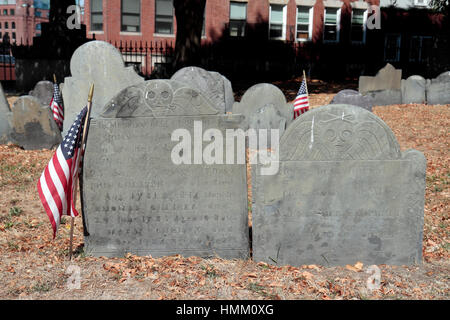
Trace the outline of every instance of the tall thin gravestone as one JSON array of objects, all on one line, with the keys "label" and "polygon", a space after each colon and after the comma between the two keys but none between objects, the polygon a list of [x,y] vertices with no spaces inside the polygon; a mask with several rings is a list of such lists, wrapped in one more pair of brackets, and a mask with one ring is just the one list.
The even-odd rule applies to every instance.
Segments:
[{"label": "tall thin gravestone", "polygon": [[[245,258],[249,255],[246,176],[245,164],[206,164],[202,160],[202,150],[206,150],[209,144],[201,141],[208,129],[216,128],[213,140],[220,141],[219,135],[225,136],[226,129],[238,128],[243,117],[235,115],[221,115],[202,94],[180,82],[169,80],[154,80],[126,88],[113,98],[97,118],[91,120],[84,163],[83,192],[85,221],[89,236],[85,237],[86,251],[93,255],[120,256],[128,252],[156,257],[176,254],[206,256],[218,256],[226,258]],[[174,162],[172,156],[188,159],[192,164]],[[193,139],[192,143],[179,136],[180,131],[186,133]],[[190,144],[183,150],[175,148],[182,141]]]},{"label": "tall thin gravestone", "polygon": [[253,212],[253,256],[255,260],[281,264],[300,265],[306,264],[339,265],[353,264],[358,261],[368,264],[411,264],[420,263],[422,258],[422,243],[426,162],[424,155],[420,151],[410,150],[402,153],[394,134],[384,122],[372,113],[356,106],[335,104],[314,109],[306,113],[293,122],[281,138],[279,172],[272,176],[257,176],[252,196],[256,197]]}]

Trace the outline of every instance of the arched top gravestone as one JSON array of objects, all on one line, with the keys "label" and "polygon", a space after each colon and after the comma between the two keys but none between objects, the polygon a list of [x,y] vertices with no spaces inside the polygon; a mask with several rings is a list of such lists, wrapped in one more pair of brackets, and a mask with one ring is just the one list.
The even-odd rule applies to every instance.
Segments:
[{"label": "arched top gravestone", "polygon": [[372,113],[356,106],[335,104],[313,109],[304,114],[291,124],[281,139],[280,146],[280,160],[311,160],[324,161],[347,160],[392,160],[401,158],[398,142],[390,128],[379,118]]},{"label": "arched top gravestone", "polygon": [[87,253],[99,256],[122,256],[128,252],[156,257],[177,254],[188,256],[193,255],[208,257],[218,255],[225,258],[247,258],[249,251],[245,149],[241,150],[245,162],[227,165],[224,160],[208,162],[208,155],[217,155],[225,150],[223,141],[229,129],[239,128],[241,116],[221,114],[202,93],[180,82],[172,80],[152,80],[120,90],[100,111],[101,115],[91,120],[84,161],[83,178],[83,207],[88,235],[85,239]]},{"label": "arched top gravestone", "polygon": [[[421,263],[422,252],[426,159],[421,152],[414,150],[401,152],[396,138],[388,126],[374,114],[359,107],[348,105],[327,105],[308,111],[292,123],[281,138],[278,173],[274,175],[256,175],[252,186],[255,203],[252,214],[253,222],[253,256],[255,260],[270,263],[297,265],[311,264],[330,265],[351,265],[359,261],[365,264],[389,264],[400,265]],[[259,173],[259,164],[253,172]]]},{"label": "arched top gravestone", "polygon": [[64,86],[62,88],[62,93],[65,105],[65,113],[64,130],[63,135],[70,128],[80,110],[86,105],[90,86],[94,84],[95,88],[92,105],[91,116],[95,118],[103,109],[106,103],[122,90],[130,86],[144,82],[143,78],[136,74],[133,67],[126,67],[121,54],[114,46],[106,42],[100,41],[91,41],[79,47],[73,54],[70,64],[71,72],[72,76],[65,78]]},{"label": "arched top gravestone", "polygon": [[[233,106],[233,114],[242,114],[245,118],[243,124],[244,129],[252,128],[255,129],[281,129],[280,136],[284,131],[285,127],[293,120],[293,108],[292,104],[287,103],[283,92],[277,87],[271,84],[265,83],[260,83],[249,88],[242,97],[240,102],[235,102]],[[279,124],[281,119],[285,120],[283,124]]]},{"label": "arched top gravestone", "polygon": [[107,118],[147,117],[162,117],[175,116],[198,115],[215,115],[220,112],[214,108],[212,103],[203,96],[203,94],[188,86],[183,83],[172,80],[152,80],[124,89],[111,100],[107,104],[100,117]]},{"label": "arched top gravestone", "polygon": [[234,97],[231,83],[229,80],[219,73],[205,70],[199,67],[189,66],[191,67],[186,67],[179,70],[171,77],[171,80],[179,81],[203,93],[206,98],[211,101],[215,109],[216,109],[223,114],[231,111],[234,101]]}]

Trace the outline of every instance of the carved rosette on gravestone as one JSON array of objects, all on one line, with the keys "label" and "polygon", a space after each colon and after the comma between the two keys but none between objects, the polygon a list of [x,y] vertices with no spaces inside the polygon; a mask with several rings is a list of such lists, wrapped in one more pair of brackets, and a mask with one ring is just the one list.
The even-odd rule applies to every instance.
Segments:
[{"label": "carved rosette on gravestone", "polygon": [[349,89],[345,89],[340,91],[335,95],[330,103],[331,104],[347,104],[357,106],[365,109],[372,112],[373,103],[373,99],[372,98],[368,96],[364,96],[358,92],[359,91]]},{"label": "carved rosette on gravestone", "polygon": [[[128,252],[156,257],[177,254],[188,256],[195,255],[204,257],[217,255],[226,258],[247,258],[249,253],[246,173],[246,164],[206,164],[202,158],[212,143],[210,139],[201,140],[211,132],[215,143],[222,141],[220,135],[225,136],[226,129],[237,129],[243,117],[235,115],[221,115],[203,95],[182,83],[171,80],[152,80],[125,89],[109,102],[100,116],[91,120],[84,162],[83,191],[85,222],[90,236],[85,237],[86,252],[98,256],[120,256]],[[173,158],[182,158],[194,164],[174,164]],[[187,143],[187,148],[177,148],[181,143]],[[218,146],[215,152],[226,146]]]},{"label": "carved rosette on gravestone", "polygon": [[75,52],[72,57],[70,65],[72,77],[65,78],[64,86],[62,86],[62,92],[65,108],[65,122],[63,134],[65,135],[80,111],[87,103],[87,98],[90,86],[94,83],[95,89],[92,104],[92,117],[96,118],[107,102],[113,98],[120,91],[130,86],[144,82],[144,79],[136,74],[133,67],[125,67],[121,53],[113,46],[107,42],[99,41],[91,41],[79,47]]},{"label": "carved rosette on gravestone", "polygon": [[52,98],[53,97],[54,85],[52,82],[46,80],[44,81],[39,81],[36,85],[32,91],[30,91],[30,95],[33,96],[39,100],[43,106],[49,106]]},{"label": "carved rosette on gravestone", "polygon": [[216,109],[222,114],[232,111],[232,107],[234,102],[234,96],[231,83],[228,79],[219,73],[205,70],[201,68],[192,66],[190,67],[186,67],[179,70],[171,77],[171,80],[179,81],[201,92],[205,97],[209,99],[215,109]]},{"label": "carved rosette on gravestone", "polygon": [[310,264],[331,265],[355,264],[359,260],[365,264],[388,264],[399,265],[420,263],[422,258],[422,237],[423,229],[426,159],[421,152],[412,150],[401,153],[395,136],[386,124],[374,114],[356,106],[344,105],[329,105],[309,111],[294,121],[281,138],[279,170],[276,176],[256,176],[253,194],[256,199],[253,209],[253,256],[255,260],[271,263],[298,265]]},{"label": "carved rosette on gravestone", "polygon": [[240,114],[244,115],[243,129],[253,128],[254,129],[280,129],[280,137],[287,126],[293,120],[293,108],[292,104],[287,103],[284,95],[282,91],[274,85],[266,83],[262,83],[253,86],[246,91],[239,102],[234,103],[233,108],[233,114]]},{"label": "carved rosette on gravestone", "polygon": [[62,142],[61,134],[55,122],[54,122],[52,113],[49,106],[42,106],[41,102],[36,98],[32,96],[21,96],[14,104],[12,108],[12,130],[11,137],[15,143],[27,150],[50,149]]}]

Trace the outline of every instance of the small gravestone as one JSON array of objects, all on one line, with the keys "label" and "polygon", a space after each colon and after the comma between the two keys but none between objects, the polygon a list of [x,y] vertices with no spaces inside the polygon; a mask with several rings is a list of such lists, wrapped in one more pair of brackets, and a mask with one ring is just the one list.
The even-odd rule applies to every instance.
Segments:
[{"label": "small gravestone", "polygon": [[280,129],[280,136],[284,131],[286,126],[293,121],[293,108],[292,104],[287,103],[284,95],[282,91],[274,85],[266,83],[262,83],[253,86],[247,90],[242,97],[240,102],[235,102],[233,106],[233,114],[241,114],[244,116],[243,129]]},{"label": "small gravestone", "polygon": [[[171,80],[153,80],[124,89],[109,102],[98,117],[91,120],[84,162],[83,189],[83,207],[87,229],[89,236],[85,236],[86,252],[98,256],[121,256],[127,252],[156,257],[177,254],[188,256],[195,255],[205,257],[217,255],[224,258],[247,258],[249,253],[246,171],[245,161],[241,164],[206,164],[204,157],[212,143],[219,143],[225,135],[226,130],[239,128],[243,116],[219,114],[210,101],[199,92],[183,83]],[[187,144],[187,148],[178,148],[181,142]],[[219,146],[212,153],[216,154],[223,146]],[[176,159],[186,159],[180,163]]]},{"label": "small gravestone", "polygon": [[368,92],[364,95],[372,100],[374,106],[382,106],[389,105],[402,104],[402,91],[400,90],[381,90],[379,91],[374,91]]},{"label": "small gravestone", "polygon": [[405,104],[413,103],[422,104],[426,102],[426,90],[427,80],[422,77],[417,75],[413,75],[407,79],[402,81],[402,103]]},{"label": "small gravestone", "polygon": [[52,82],[46,80],[44,81],[39,81],[36,85],[32,91],[30,91],[30,95],[35,97],[40,101],[43,106],[49,106],[52,98],[53,97],[54,85]]},{"label": "small gravestone", "polygon": [[359,91],[349,89],[345,89],[340,91],[335,95],[330,103],[331,104],[346,104],[358,106],[365,109],[369,111],[372,111],[373,104],[374,102],[372,98],[368,96],[364,96],[358,92]]},{"label": "small gravestone", "polygon": [[442,104],[440,105],[450,104],[450,71],[448,71],[443,73],[436,78],[431,80],[427,88],[427,103],[430,105]]},{"label": "small gravestone", "polygon": [[255,261],[264,261],[270,263],[296,265],[312,264],[329,265],[347,265],[361,261],[366,265],[377,264],[407,265],[421,263],[423,230],[426,159],[420,151],[410,150],[402,153],[394,135],[388,126],[374,114],[356,106],[344,105],[328,105],[308,112],[292,123],[280,140],[279,170],[277,175],[257,175],[252,196],[256,198],[252,213],[253,221],[253,257]]},{"label": "small gravestone", "polygon": [[9,139],[11,131],[10,121],[11,115],[10,107],[3,90],[1,83],[0,84],[0,144],[7,143]]},{"label": "small gravestone", "polygon": [[27,150],[45,149],[49,149],[59,144],[62,140],[61,134],[56,124],[53,119],[49,106],[42,106],[41,102],[36,98],[32,96],[21,96],[14,104],[12,108],[12,119],[11,117],[12,130],[11,137],[15,143]]},{"label": "small gravestone", "polygon": [[221,113],[231,112],[234,101],[234,96],[231,83],[226,77],[216,72],[208,71],[198,67],[186,67],[179,70],[170,79],[182,82],[191,87],[197,90],[210,100],[214,107]]},{"label": "small gravestone", "polygon": [[107,42],[99,41],[91,41],[79,47],[75,52],[72,57],[70,65],[72,76],[65,79],[62,91],[65,109],[65,121],[63,134],[65,135],[80,111],[86,105],[90,86],[94,84],[95,88],[92,105],[92,117],[96,117],[100,112],[106,103],[115,96],[118,92],[127,87],[144,81],[142,77],[138,76],[132,67],[125,67],[121,53],[113,46]]},{"label": "small gravestone", "polygon": [[385,67],[379,70],[377,74],[373,77],[369,76],[360,76],[359,81],[359,92],[363,94],[373,91],[388,90],[401,90],[402,70],[395,69],[392,65],[388,63]]}]

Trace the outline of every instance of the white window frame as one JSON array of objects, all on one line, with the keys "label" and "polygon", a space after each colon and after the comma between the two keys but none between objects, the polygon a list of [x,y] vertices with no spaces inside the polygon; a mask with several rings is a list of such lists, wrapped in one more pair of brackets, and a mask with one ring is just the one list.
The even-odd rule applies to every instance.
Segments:
[{"label": "white window frame", "polygon": [[[286,40],[286,30],[287,12],[287,5],[279,4],[270,4],[269,13],[269,38],[272,40]],[[271,18],[272,14],[272,5],[279,5],[283,6],[283,17],[282,32],[282,36],[280,37],[270,37]]]},{"label": "white window frame", "polygon": [[[340,34],[341,14],[341,8],[337,8],[337,9],[336,16],[336,40],[325,40],[325,31],[326,15],[327,7],[325,7],[324,10],[323,30],[323,42],[326,43],[338,43],[340,40]],[[328,8],[331,9],[332,7]],[[336,9],[336,8],[334,8],[332,9]]]},{"label": "white window frame", "polygon": [[[308,35],[308,39],[303,39],[297,38],[298,18],[298,14],[299,12],[298,7],[300,7],[303,5],[297,5],[296,8],[296,15],[295,34],[295,38],[297,42],[304,42],[311,41],[312,39],[313,24],[314,12],[314,6],[310,7],[309,12],[309,18]],[[309,7],[305,5],[304,7]]]},{"label": "white window frame", "polygon": [[[355,44],[365,44],[366,42],[367,23],[368,13],[368,9],[364,11],[363,16],[363,37],[362,41],[356,41],[352,40],[352,23],[350,22],[350,38],[352,43]],[[353,19],[353,9],[352,9],[350,21],[354,20]]]},{"label": "white window frame", "polygon": [[[384,52],[384,58],[385,62],[399,62],[400,60],[401,47],[402,39],[402,35],[398,33],[390,33],[385,35]],[[386,56],[387,40],[388,36],[397,36],[397,40],[398,48],[397,52],[396,57],[395,59],[387,59]]]}]

